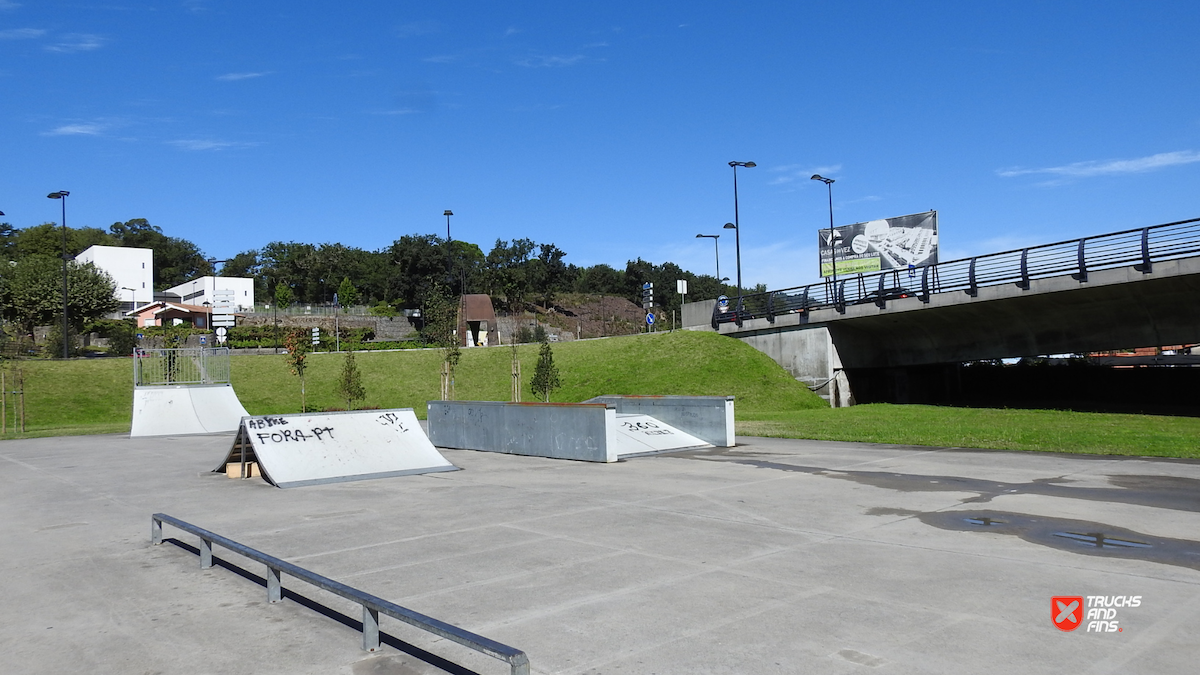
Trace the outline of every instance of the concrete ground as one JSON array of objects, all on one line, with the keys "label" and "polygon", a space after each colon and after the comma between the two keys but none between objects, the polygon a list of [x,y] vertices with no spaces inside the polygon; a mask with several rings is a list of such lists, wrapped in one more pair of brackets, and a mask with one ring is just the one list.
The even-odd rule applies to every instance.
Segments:
[{"label": "concrete ground", "polygon": [[[1192,673],[1200,654],[1200,463],[743,438],[736,448],[647,457],[607,465],[462,451],[444,452],[462,471],[283,490],[208,472],[223,459],[230,437],[140,439],[100,436],[0,442],[0,641],[4,673],[253,673],[412,674],[444,671],[388,645],[374,655],[361,651],[359,633],[337,616],[360,617],[355,605],[284,577],[292,599],[268,605],[260,566],[216,549],[216,556],[245,570],[199,569],[197,554],[180,544],[149,544],[150,514],[164,512],[406,606],[527,651],[534,673]],[[394,642],[454,672],[505,673],[506,665],[383,616],[381,628]],[[1052,596],[1142,596],[1139,607],[1115,609],[1120,632],[1059,631],[1051,622]],[[193,547],[196,539],[165,526],[165,535]],[[1116,540],[1098,549],[1095,534]]]}]

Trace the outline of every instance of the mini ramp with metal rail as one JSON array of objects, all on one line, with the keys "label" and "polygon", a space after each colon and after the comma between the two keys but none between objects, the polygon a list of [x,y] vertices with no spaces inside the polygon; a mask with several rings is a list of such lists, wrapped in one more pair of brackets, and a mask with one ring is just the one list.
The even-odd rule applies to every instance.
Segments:
[{"label": "mini ramp with metal rail", "polygon": [[134,357],[134,393],[130,437],[227,433],[237,430],[241,419],[248,414],[238,399],[230,383],[230,353],[228,348],[188,348],[184,349],[156,349],[140,350]]},{"label": "mini ramp with metal rail", "polygon": [[231,552],[266,565],[267,602],[277,603],[283,600],[283,578],[284,574],[361,605],[362,611],[362,648],[366,651],[377,651],[381,645],[379,615],[386,615],[509,664],[511,675],[529,675],[529,659],[525,652],[401,606],[257,550],[225,537],[163,513],[154,513],[151,518],[151,545],[163,544],[162,524],[167,523],[200,538],[199,554],[201,570],[213,567],[213,543],[217,544]]}]

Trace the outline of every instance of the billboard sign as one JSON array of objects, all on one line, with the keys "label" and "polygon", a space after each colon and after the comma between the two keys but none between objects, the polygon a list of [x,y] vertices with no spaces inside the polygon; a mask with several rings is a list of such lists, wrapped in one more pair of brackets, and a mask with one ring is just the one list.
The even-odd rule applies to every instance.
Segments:
[{"label": "billboard sign", "polygon": [[824,229],[819,230],[819,254],[821,277],[833,275],[835,259],[837,273],[847,275],[933,265],[937,263],[938,236],[936,211],[927,212]]}]

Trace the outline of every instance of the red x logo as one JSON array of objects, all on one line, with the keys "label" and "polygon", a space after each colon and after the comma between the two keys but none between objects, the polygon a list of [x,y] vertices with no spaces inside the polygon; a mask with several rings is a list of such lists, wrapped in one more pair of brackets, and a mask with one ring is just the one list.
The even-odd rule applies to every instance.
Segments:
[{"label": "red x logo", "polygon": [[1055,627],[1063,631],[1072,631],[1079,627],[1083,619],[1084,605],[1083,596],[1056,596],[1052,598],[1051,617]]}]

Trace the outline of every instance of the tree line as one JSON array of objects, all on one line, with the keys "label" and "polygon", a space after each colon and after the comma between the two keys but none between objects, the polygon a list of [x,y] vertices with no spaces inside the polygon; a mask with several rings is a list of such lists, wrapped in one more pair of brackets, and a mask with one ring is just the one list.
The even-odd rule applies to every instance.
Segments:
[{"label": "tree line", "polygon": [[[521,311],[531,303],[550,308],[564,292],[618,296],[640,303],[643,283],[653,283],[656,308],[677,309],[681,300],[676,293],[676,280],[688,279],[690,298],[709,299],[737,292],[710,275],[694,274],[670,262],[656,264],[639,258],[628,261],[623,270],[604,264],[582,267],[564,262],[567,253],[552,243],[538,243],[528,238],[497,240],[486,254],[478,244],[426,234],[405,235],[379,250],[366,250],[337,243],[316,244],[274,241],[260,248],[240,252],[218,270],[222,276],[254,277],[256,297],[269,302],[278,297],[305,304],[330,304],[340,289],[344,305],[348,288],[361,304],[398,309],[424,307],[435,284],[455,295],[462,293],[487,293],[500,310]],[[92,245],[139,247],[153,249],[154,287],[157,292],[214,272],[215,264],[193,242],[167,235],[144,219],[138,218],[101,228],[67,228],[67,254],[72,257]],[[62,250],[62,230],[52,222],[23,229],[0,223],[0,259],[15,262],[34,257],[59,259]]]}]

